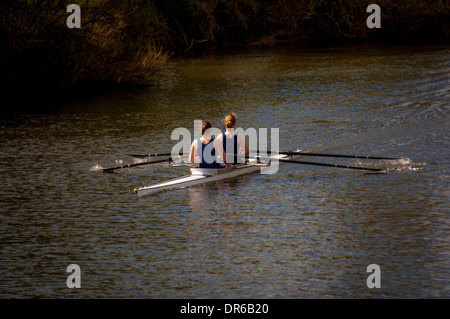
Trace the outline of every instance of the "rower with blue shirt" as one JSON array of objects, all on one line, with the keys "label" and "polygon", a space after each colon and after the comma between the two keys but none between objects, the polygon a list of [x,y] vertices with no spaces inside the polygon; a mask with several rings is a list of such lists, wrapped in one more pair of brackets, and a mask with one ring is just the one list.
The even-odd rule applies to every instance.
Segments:
[{"label": "rower with blue shirt", "polygon": [[236,134],[235,129],[237,122],[235,113],[231,113],[225,117],[224,123],[227,131],[218,136],[216,140],[221,142],[223,149],[225,153],[225,157],[227,166],[234,165],[241,163],[245,163],[245,156],[249,156],[249,149],[247,144],[245,140],[245,136],[240,133]]},{"label": "rower with blue shirt", "polygon": [[191,163],[198,163],[200,168],[221,168],[225,167],[224,161],[225,157],[223,148],[222,143],[212,137],[210,133],[212,126],[210,122],[205,120],[206,121],[202,121],[202,125],[201,129],[202,135],[201,137],[193,141],[191,145],[189,159]]}]

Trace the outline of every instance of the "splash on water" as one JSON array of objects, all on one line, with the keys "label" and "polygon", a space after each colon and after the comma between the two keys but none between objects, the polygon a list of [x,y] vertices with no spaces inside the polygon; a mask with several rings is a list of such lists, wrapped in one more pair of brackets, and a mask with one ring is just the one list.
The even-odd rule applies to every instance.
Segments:
[{"label": "splash on water", "polygon": [[415,163],[411,160],[408,158],[401,158],[401,159],[393,161],[390,163],[391,167],[389,167],[389,170],[396,171],[418,171],[423,170],[426,163]]},{"label": "splash on water", "polygon": [[403,158],[396,160],[392,161],[392,164],[395,164],[401,166],[411,165],[413,162],[408,158]]},{"label": "splash on water", "polygon": [[103,170],[104,168],[98,164],[97,164],[89,169],[92,171],[94,171]]},{"label": "splash on water", "polygon": [[423,170],[426,163],[414,163],[411,159],[407,158],[402,158],[395,160],[387,160],[369,165],[365,162],[358,160],[354,163],[358,166],[369,166],[375,168],[380,168],[384,169],[383,173],[386,173],[390,171],[418,171]]},{"label": "splash on water", "polygon": [[136,163],[134,164],[138,163],[149,162],[151,159],[151,157],[147,157],[139,158],[135,157],[133,160],[133,163]]}]

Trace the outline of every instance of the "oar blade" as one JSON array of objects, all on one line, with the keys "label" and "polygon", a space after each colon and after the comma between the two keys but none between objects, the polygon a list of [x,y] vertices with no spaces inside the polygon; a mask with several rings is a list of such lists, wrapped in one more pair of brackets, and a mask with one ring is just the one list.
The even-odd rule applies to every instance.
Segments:
[{"label": "oar blade", "polygon": [[112,172],[116,170],[123,169],[140,166],[153,164],[165,162],[172,160],[169,158],[167,159],[163,159],[154,161],[137,163],[132,164],[128,164],[115,167],[105,168],[100,169],[104,172]]}]

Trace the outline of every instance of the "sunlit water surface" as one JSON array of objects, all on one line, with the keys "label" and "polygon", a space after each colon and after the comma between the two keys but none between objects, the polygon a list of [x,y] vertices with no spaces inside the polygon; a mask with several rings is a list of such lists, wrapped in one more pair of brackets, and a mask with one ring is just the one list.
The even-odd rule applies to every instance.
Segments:
[{"label": "sunlit water surface", "polygon": [[[45,111],[6,117],[0,121],[0,182],[0,297],[10,298],[317,298],[391,298],[450,297],[449,167],[450,48],[445,46],[381,47],[358,47],[325,49],[278,48],[266,50],[250,50],[170,60],[153,87],[114,93],[87,101],[81,101]],[[293,164],[284,164],[275,175],[252,175],[202,186],[165,192],[140,199],[133,192],[134,188],[188,174],[187,167],[172,168],[165,164],[119,171],[110,175],[89,169],[96,165],[115,166],[115,160],[133,163],[129,153],[169,152],[176,141],[170,140],[174,128],[185,127],[193,132],[195,119],[208,119],[221,130],[223,117],[232,110],[238,114],[238,127],[280,128],[280,148],[284,150],[300,149],[318,152],[403,157],[410,161],[400,162],[307,158],[303,160],[390,168],[388,174],[366,174],[362,171]],[[77,263],[81,269],[81,289],[68,289],[66,267]],[[381,289],[369,289],[366,284],[369,264],[378,264],[381,270]]]}]

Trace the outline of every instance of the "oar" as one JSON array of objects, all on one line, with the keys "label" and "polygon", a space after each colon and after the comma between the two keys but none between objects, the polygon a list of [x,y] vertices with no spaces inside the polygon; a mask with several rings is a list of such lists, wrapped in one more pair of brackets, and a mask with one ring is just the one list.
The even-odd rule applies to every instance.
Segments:
[{"label": "oar", "polygon": [[102,168],[101,170],[104,172],[109,172],[115,170],[133,167],[139,166],[152,164],[164,162],[171,161],[171,160],[170,156],[168,159],[163,159],[154,161],[138,163],[124,165],[115,167],[107,168]]},{"label": "oar", "polygon": [[385,170],[386,169],[377,168],[359,167],[343,165],[335,164],[323,163],[304,161],[295,160],[283,159],[278,159],[279,162],[292,163],[301,164],[312,165],[323,166],[332,167],[343,168],[352,169],[363,170],[376,171],[380,172]]},{"label": "oar", "polygon": [[[172,154],[170,153],[156,153],[152,154],[145,154],[147,155],[139,154],[126,154],[132,157],[139,158],[155,157],[160,156],[172,156]],[[189,156],[187,155],[177,155],[180,156]]]},{"label": "oar", "polygon": [[153,154],[145,154],[147,155],[139,154],[127,154],[127,155],[137,158],[155,157],[158,156],[171,156],[171,153],[155,153]]},{"label": "oar", "polygon": [[313,156],[331,157],[348,158],[367,159],[388,160],[399,160],[403,158],[384,157],[374,156],[351,155],[337,154],[314,153],[308,152],[287,151],[280,151],[277,153],[285,155],[292,155]]}]

